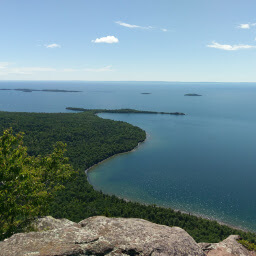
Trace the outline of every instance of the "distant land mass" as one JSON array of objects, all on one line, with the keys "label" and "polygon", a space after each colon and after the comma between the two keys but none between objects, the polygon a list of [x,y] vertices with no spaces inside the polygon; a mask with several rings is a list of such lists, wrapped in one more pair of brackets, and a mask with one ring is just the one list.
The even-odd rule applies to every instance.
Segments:
[{"label": "distant land mass", "polygon": [[30,92],[36,91],[49,92],[83,92],[81,91],[70,90],[54,89],[40,89],[42,90],[38,89],[29,89],[23,88],[25,89],[0,89],[0,90],[5,91],[9,91],[13,90],[15,91]]},{"label": "distant land mass", "polygon": [[183,95],[185,96],[202,96],[202,95],[194,93],[189,93],[187,94]]},{"label": "distant land mass", "polygon": [[143,92],[140,94],[144,94],[147,95],[152,93],[147,92]]},{"label": "distant land mass", "polygon": [[76,111],[80,111],[84,112],[88,111],[92,111],[96,114],[97,113],[128,113],[145,114],[159,114],[176,115],[185,115],[185,113],[179,112],[165,112],[147,111],[131,109],[112,109],[114,110],[108,109],[90,109],[80,108],[70,107],[66,107],[67,110]]}]

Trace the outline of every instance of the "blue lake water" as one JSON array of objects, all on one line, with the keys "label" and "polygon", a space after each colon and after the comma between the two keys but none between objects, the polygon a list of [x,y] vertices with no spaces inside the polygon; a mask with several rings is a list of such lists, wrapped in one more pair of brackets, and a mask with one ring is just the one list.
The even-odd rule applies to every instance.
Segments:
[{"label": "blue lake water", "polygon": [[[153,82],[33,82],[7,82],[1,81],[0,88],[66,89],[84,91],[80,93],[35,92],[29,93],[17,91],[0,91],[0,110],[7,111],[48,112],[68,112],[64,107],[105,108],[111,109],[122,108],[172,112],[177,111],[186,113],[186,116],[151,115],[143,114],[100,114],[101,117],[125,121],[145,129],[149,137],[137,150],[117,156],[103,162],[89,172],[89,179],[96,189],[125,198],[145,203],[151,203],[201,215],[250,230],[256,231],[256,135],[256,83],[175,83]],[[202,97],[183,96],[187,93],[202,93]],[[147,95],[141,94],[143,92],[151,92]]]}]

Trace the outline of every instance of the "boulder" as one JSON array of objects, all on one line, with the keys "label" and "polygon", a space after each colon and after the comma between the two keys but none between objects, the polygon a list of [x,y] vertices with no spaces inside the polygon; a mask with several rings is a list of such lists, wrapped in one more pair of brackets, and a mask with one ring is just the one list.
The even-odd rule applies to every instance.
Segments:
[{"label": "boulder", "polygon": [[58,220],[48,217],[38,220],[37,225],[38,229],[43,231],[16,234],[0,243],[0,256],[72,256],[95,255],[107,255],[111,256],[118,255],[145,255],[158,256],[162,255],[193,256],[201,256],[206,255],[195,241],[183,229],[176,227],[169,227],[152,223],[141,219],[110,218],[98,216],[86,219],[77,224],[64,219]]},{"label": "boulder", "polygon": [[231,235],[226,239],[219,243],[199,243],[199,245],[206,254],[208,256],[256,256],[256,253],[248,251],[243,245],[237,242],[238,239],[239,241],[239,236],[237,235]]}]

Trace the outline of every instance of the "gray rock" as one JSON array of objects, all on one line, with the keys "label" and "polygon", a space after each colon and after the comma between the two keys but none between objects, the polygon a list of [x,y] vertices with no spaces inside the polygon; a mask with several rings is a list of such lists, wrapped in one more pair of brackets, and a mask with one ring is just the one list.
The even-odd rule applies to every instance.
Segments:
[{"label": "gray rock", "polygon": [[67,219],[56,219],[51,216],[47,216],[43,218],[40,218],[34,221],[34,223],[32,223],[32,226],[38,231],[44,231],[49,230],[66,227],[71,226],[75,226],[79,227],[79,224],[73,222]]},{"label": "gray rock", "polygon": [[110,218],[98,216],[86,219],[77,224],[66,220],[58,220],[48,217],[38,221],[39,226],[41,231],[47,228],[54,228],[46,231],[16,234],[0,243],[0,256],[71,256],[94,255],[107,255],[111,256],[118,255],[142,255],[161,256],[168,255],[201,256],[206,255],[191,237],[183,230],[177,227],[170,227],[154,224],[144,220],[138,219]]},{"label": "gray rock", "polygon": [[226,239],[219,243],[211,243],[213,244],[207,243],[199,243],[199,245],[204,252],[205,252],[207,256],[256,256],[256,254],[253,252],[248,251],[244,246],[237,242],[239,238],[239,236],[235,235],[231,235]]}]

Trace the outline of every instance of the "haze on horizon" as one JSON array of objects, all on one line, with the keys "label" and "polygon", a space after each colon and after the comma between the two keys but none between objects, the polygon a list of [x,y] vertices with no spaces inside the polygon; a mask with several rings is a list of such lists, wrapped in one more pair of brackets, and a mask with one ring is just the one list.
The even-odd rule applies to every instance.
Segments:
[{"label": "haze on horizon", "polygon": [[138,1],[134,0],[126,1],[111,0],[107,1],[93,0],[37,0],[2,0],[0,4],[0,19],[1,29],[0,52],[0,80],[71,80],[104,81],[199,81],[212,82],[216,81],[231,82],[256,82],[256,2],[252,0],[240,0],[214,1],[196,0],[192,1],[184,0]]}]

